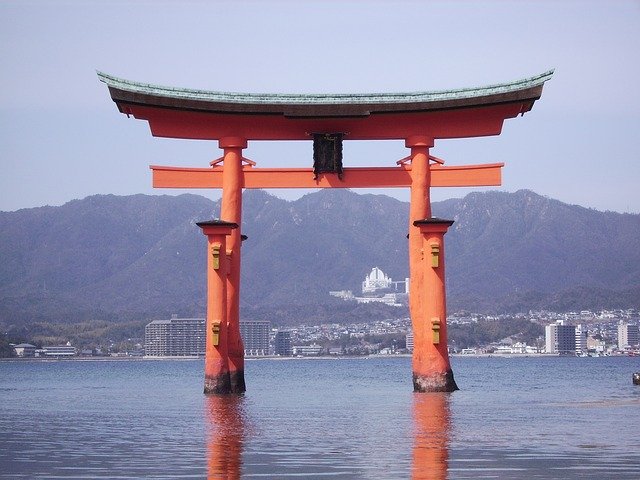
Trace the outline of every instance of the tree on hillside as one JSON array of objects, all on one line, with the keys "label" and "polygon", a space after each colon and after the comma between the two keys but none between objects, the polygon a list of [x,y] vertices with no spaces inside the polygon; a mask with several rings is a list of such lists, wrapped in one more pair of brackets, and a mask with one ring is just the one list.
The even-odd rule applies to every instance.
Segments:
[{"label": "tree on hillside", "polygon": [[15,351],[4,334],[0,334],[0,358],[6,358],[15,357]]}]

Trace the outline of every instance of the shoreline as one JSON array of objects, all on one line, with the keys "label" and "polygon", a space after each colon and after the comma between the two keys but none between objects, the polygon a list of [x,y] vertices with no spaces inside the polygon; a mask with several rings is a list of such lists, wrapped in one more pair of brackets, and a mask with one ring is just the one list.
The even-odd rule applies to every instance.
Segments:
[{"label": "shoreline", "polygon": [[[22,357],[0,358],[0,362],[40,362],[44,363],[57,362],[111,362],[134,361],[203,361],[205,356],[171,356],[157,357],[122,356],[118,357],[55,357],[51,358],[39,357]],[[347,360],[358,359],[365,360],[372,359],[411,358],[412,354],[406,354],[380,355],[333,355],[311,356],[246,356],[245,361],[277,360],[281,361],[304,360]],[[532,354],[512,354],[490,353],[462,354],[456,353],[448,355],[452,358],[597,358],[624,357],[628,355],[603,355],[596,357],[576,357],[571,355],[549,354],[544,353]]]}]

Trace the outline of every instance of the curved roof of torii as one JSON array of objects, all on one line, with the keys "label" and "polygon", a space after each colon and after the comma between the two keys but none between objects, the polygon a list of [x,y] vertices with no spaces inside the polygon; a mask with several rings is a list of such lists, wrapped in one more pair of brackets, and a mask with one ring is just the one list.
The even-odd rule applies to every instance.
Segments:
[{"label": "curved roof of torii", "polygon": [[148,121],[154,135],[179,138],[216,139],[227,137],[239,137],[249,140],[286,140],[307,139],[313,132],[341,132],[346,134],[346,139],[405,139],[413,135],[423,135],[435,138],[453,138],[499,134],[504,120],[529,111],[536,100],[540,98],[544,84],[553,74],[552,70],[542,74],[513,82],[480,87],[430,92],[357,94],[260,94],[220,92],[160,86],[121,79],[98,71],[99,80],[107,84],[112,98],[121,112]]}]

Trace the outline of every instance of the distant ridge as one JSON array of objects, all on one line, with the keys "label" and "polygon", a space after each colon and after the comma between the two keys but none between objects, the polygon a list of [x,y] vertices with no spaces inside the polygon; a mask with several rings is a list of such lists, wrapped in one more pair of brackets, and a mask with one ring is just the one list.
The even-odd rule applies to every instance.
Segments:
[{"label": "distant ridge", "polygon": [[[205,293],[204,238],[194,222],[218,216],[219,205],[201,196],[96,195],[55,207],[42,207],[0,213],[0,324],[20,324],[39,320],[68,322],[86,319],[125,320],[163,317],[175,312],[184,315],[204,315]],[[489,191],[433,204],[434,215],[456,220],[446,238],[449,309],[511,312],[542,308],[569,310],[579,308],[640,307],[640,215],[597,211],[548,199],[525,189],[514,193]],[[328,290],[350,289],[357,291],[365,275],[375,265],[396,280],[408,275],[407,245],[408,204],[383,195],[359,195],[347,190],[320,190],[290,203],[261,191],[244,192],[243,232],[250,238],[243,245],[242,311],[244,316],[270,316],[279,311],[291,311],[303,322],[318,309],[345,309],[328,296]]]}]

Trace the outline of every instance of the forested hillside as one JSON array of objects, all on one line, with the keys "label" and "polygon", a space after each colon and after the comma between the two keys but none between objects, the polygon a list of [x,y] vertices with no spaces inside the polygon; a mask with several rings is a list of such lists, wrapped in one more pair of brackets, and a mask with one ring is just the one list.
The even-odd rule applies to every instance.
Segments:
[{"label": "forested hillside", "polygon": [[[60,207],[45,207],[0,213],[0,324],[7,326],[40,322],[72,323],[90,320],[113,322],[142,321],[177,314],[184,316],[205,314],[205,240],[195,222],[216,217],[220,205],[198,195],[117,197],[109,194],[72,201]],[[514,193],[485,192],[433,204],[434,215],[456,220],[446,237],[449,311],[464,308],[481,312],[511,312],[542,308],[564,311],[577,308],[640,307],[640,215],[600,212],[542,197],[528,190]],[[382,195],[359,195],[347,190],[323,190],[289,202],[256,190],[244,192],[243,233],[250,237],[243,243],[242,314],[244,318],[268,318],[280,322],[329,320],[341,316],[372,318],[393,314],[378,307],[357,307],[329,297],[328,290],[350,289],[357,293],[364,277],[375,265],[396,280],[408,276],[407,244],[408,204]]]}]

